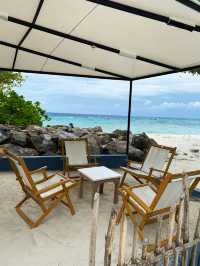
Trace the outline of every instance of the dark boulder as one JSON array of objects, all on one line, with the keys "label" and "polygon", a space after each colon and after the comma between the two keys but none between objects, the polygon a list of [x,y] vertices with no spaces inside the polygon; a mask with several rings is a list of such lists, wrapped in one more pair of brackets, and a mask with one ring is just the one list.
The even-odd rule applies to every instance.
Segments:
[{"label": "dark boulder", "polygon": [[31,141],[34,148],[41,154],[53,154],[57,152],[57,147],[56,143],[52,140],[51,135],[47,134],[41,134],[39,135],[35,134],[31,134],[30,137],[30,141]]},{"label": "dark boulder", "polygon": [[157,144],[156,141],[150,138],[144,133],[141,134],[133,135],[132,142],[131,141],[132,146],[133,146],[138,149],[143,151],[146,152],[148,151],[151,145],[155,145]]},{"label": "dark boulder", "polygon": [[139,149],[132,146],[129,146],[129,156],[128,154],[129,159],[134,161],[139,162],[143,161],[145,158],[145,152]]},{"label": "dark boulder", "polygon": [[9,141],[10,137],[10,130],[7,126],[1,125],[0,126],[0,144],[3,144]]},{"label": "dark boulder", "polygon": [[96,135],[90,134],[87,135],[83,137],[86,138],[87,138],[88,142],[88,146],[89,154],[100,154],[100,147],[98,143],[98,139]]},{"label": "dark boulder", "polygon": [[25,145],[26,147],[27,141],[27,136],[26,132],[20,131],[11,131],[11,143],[19,145],[24,147]]},{"label": "dark boulder", "polygon": [[4,144],[3,147],[7,149],[11,152],[17,155],[22,156],[37,156],[38,154],[38,153],[35,149],[22,147],[21,146],[9,143],[10,144]]}]

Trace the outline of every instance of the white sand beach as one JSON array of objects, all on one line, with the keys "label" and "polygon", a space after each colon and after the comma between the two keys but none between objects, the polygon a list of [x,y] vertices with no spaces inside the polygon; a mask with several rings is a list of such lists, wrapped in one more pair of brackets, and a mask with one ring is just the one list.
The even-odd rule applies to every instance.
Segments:
[{"label": "white sand beach", "polygon": [[[44,223],[36,229],[29,229],[27,226],[16,213],[14,207],[21,199],[23,195],[13,173],[0,173],[1,182],[0,191],[0,265],[5,266],[84,266],[88,265],[89,241],[90,237],[91,217],[91,210],[90,206],[91,196],[91,187],[85,183],[84,198],[81,200],[78,196],[78,189],[72,192],[72,199],[74,203],[76,211],[76,215],[72,217],[67,209],[61,206],[54,210]],[[196,152],[200,149],[200,136],[178,135],[153,135],[152,133],[151,137],[155,138],[160,144],[173,146],[177,146],[177,151],[178,155],[174,161],[170,170],[174,172],[179,172],[198,169],[200,168],[200,152]],[[97,245],[97,266],[103,265],[105,236],[113,200],[113,186],[110,184],[106,184],[104,193],[100,198],[100,204]],[[193,232],[197,216],[197,212],[200,206],[199,201],[190,201],[190,230]],[[130,256],[131,248],[132,227],[130,221],[128,221],[127,257]],[[151,241],[155,236],[155,225],[146,225],[145,229],[145,233]],[[113,260],[116,262],[116,257],[118,246],[119,226],[117,226],[115,234],[116,235],[113,248],[114,252]],[[26,209],[33,216],[37,215],[37,206],[30,201]],[[164,230],[167,230],[167,222],[165,224]],[[120,207],[120,203],[116,207]]]}]

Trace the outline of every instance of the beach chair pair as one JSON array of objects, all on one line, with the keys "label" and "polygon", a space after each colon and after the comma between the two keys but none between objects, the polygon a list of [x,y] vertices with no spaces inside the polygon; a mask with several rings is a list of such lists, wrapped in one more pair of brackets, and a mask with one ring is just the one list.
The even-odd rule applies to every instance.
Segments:
[{"label": "beach chair pair", "polygon": [[[177,174],[173,175],[168,173],[162,180],[156,190],[150,183],[148,184],[143,184],[131,186],[124,185],[119,189],[122,196],[123,202],[121,207],[118,213],[117,219],[117,223],[119,223],[123,214],[124,213],[128,214],[133,224],[138,226],[139,234],[142,240],[144,236],[144,228],[145,224],[150,223],[155,220],[158,215],[168,215],[172,207],[174,208],[178,208],[179,200],[183,194],[184,190],[183,181],[183,177],[185,177],[188,186],[191,193],[194,188],[200,180],[200,170],[196,171],[192,171],[187,173],[181,174]],[[140,222],[136,221],[136,217],[139,217]]]},{"label": "beach chair pair", "polygon": [[123,179],[122,177],[121,183],[121,187],[125,182],[125,180],[128,174],[136,180],[141,184],[149,182],[153,184],[155,186],[159,186],[160,182],[166,175],[167,174],[172,161],[176,153],[176,149],[177,148],[158,145],[152,145],[149,150],[144,161],[145,162],[140,163],[131,161],[128,162],[128,166],[126,167],[121,167],[121,168],[124,172]]},{"label": "beach chair pair", "polygon": [[[47,175],[47,167],[43,167],[33,171],[29,171],[23,159],[13,154],[7,150],[4,150],[5,154],[9,160],[11,166],[16,175],[17,179],[18,180],[25,195],[22,201],[19,202],[16,207],[16,211],[20,216],[30,227],[30,228],[34,228],[40,225],[51,211],[56,208],[59,203],[61,203],[68,207],[72,215],[75,215],[75,210],[69,195],[70,190],[78,185],[80,181],[75,181],[68,178],[58,173],[51,175]],[[29,217],[25,213],[22,209],[23,204],[29,199],[31,199],[37,203],[42,210],[42,214],[34,221]],[[39,173],[42,177],[38,178]]]}]

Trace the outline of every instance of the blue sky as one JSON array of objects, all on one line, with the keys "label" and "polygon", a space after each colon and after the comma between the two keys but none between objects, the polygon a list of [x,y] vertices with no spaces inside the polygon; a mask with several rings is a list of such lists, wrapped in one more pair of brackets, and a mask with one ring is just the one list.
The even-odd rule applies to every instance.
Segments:
[{"label": "blue sky", "polygon": [[[79,78],[30,74],[26,74],[26,80],[22,87],[16,89],[17,91],[28,99],[41,102],[43,108],[49,112],[72,113],[96,114],[119,115],[127,115],[129,83],[124,81],[115,81]],[[133,114],[139,116],[151,116],[174,117],[185,117],[200,118],[200,76],[194,76],[190,74],[180,73],[171,75],[143,80],[135,82],[133,88]]]}]

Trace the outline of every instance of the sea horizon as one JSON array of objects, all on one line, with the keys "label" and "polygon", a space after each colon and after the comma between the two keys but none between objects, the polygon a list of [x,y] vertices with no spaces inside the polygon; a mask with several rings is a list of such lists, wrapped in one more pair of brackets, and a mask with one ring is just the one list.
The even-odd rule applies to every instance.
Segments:
[{"label": "sea horizon", "polygon": [[[138,133],[145,132],[151,134],[175,134],[179,135],[182,134],[191,134],[193,135],[200,134],[200,119],[194,118],[171,117],[147,116],[131,116],[131,129],[134,133]],[[49,125],[67,125],[71,123],[76,127],[85,128],[90,127],[101,126],[104,132],[111,132],[116,129],[127,129],[127,115],[96,114],[89,114],[69,113],[65,113],[47,112],[51,120],[44,122],[44,126]]]}]

